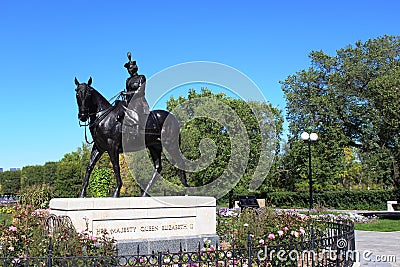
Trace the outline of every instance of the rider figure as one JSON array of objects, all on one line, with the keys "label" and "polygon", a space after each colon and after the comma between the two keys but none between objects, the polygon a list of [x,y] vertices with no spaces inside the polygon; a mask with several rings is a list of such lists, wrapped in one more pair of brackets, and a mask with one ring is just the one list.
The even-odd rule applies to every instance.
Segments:
[{"label": "rider figure", "polygon": [[135,135],[137,135],[140,131],[145,129],[147,117],[150,113],[148,104],[145,98],[145,91],[146,79],[144,75],[140,75],[137,73],[138,69],[136,62],[131,60],[131,54],[129,51],[127,55],[129,61],[123,66],[127,69],[130,76],[126,81],[126,91],[122,92],[123,95],[125,95],[128,106],[127,105],[124,121],[124,128],[129,128],[129,132]]}]

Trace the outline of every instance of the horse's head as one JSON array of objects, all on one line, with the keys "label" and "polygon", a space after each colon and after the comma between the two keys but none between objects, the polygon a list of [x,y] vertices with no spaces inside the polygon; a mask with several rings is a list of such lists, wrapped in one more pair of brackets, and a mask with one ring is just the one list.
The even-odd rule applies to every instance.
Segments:
[{"label": "horse's head", "polygon": [[87,83],[79,83],[79,82],[76,77],[75,79],[75,83],[77,87],[75,90],[76,92],[76,97],[79,110],[78,115],[78,119],[84,122],[88,120],[90,112],[90,110],[93,104],[92,101],[92,93],[94,89],[91,86],[92,82],[92,78],[90,77]]}]

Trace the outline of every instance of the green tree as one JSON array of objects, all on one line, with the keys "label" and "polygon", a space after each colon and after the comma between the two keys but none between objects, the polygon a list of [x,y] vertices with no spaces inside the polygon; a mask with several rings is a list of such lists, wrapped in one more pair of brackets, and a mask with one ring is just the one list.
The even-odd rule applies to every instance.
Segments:
[{"label": "green tree", "polygon": [[356,148],[346,147],[344,149],[344,167],[343,172],[339,175],[342,179],[341,185],[345,188],[351,188],[351,185],[357,185],[359,186],[362,182],[362,174],[361,176],[362,167],[360,161],[356,160],[357,152]]},{"label": "green tree", "polygon": [[58,162],[46,162],[44,166],[43,167],[43,183],[53,186],[55,182],[56,177],[56,173],[57,167]]},{"label": "green tree", "polygon": [[399,100],[400,94],[400,38],[395,36],[385,36],[363,42],[359,41],[342,49],[337,50],[337,55],[331,56],[321,51],[312,51],[309,55],[311,59],[311,67],[288,77],[281,83],[287,102],[287,116],[290,134],[289,139],[291,150],[288,155],[287,163],[290,165],[291,173],[297,181],[303,181],[306,176],[305,165],[306,155],[304,145],[300,145],[299,136],[302,131],[314,131],[318,133],[321,139],[313,145],[313,167],[316,185],[317,189],[326,189],[338,187],[343,180],[343,176],[346,166],[346,159],[345,148],[356,149],[357,159],[361,165],[362,170],[358,174],[358,180],[368,186],[378,184],[382,187],[390,185],[399,187],[399,146],[400,104]]},{"label": "green tree", "polygon": [[[197,187],[211,183],[223,175],[227,175],[229,179],[220,181],[218,187],[234,187],[235,194],[249,194],[254,180],[264,182],[263,187],[268,189],[272,184],[270,180],[266,179],[273,160],[279,153],[279,142],[282,131],[283,118],[280,110],[267,103],[254,101],[248,102],[230,97],[222,93],[213,93],[206,88],[202,88],[200,94],[194,90],[190,90],[187,97],[180,96],[175,100],[172,96],[167,103],[167,109],[173,113],[181,122],[186,122],[181,127],[181,150],[186,159],[199,164],[187,174],[187,179],[190,186]],[[266,145],[261,142],[267,140]],[[174,180],[178,181],[176,174]],[[232,185],[232,181],[238,182]]]},{"label": "green tree", "polygon": [[43,175],[43,166],[37,165],[33,166],[26,166],[22,168],[21,179],[21,186],[22,188],[27,187],[34,185],[41,184],[44,182]]},{"label": "green tree", "polygon": [[43,165],[28,166],[24,166],[22,169],[21,176],[21,188],[24,189],[31,186],[44,184],[53,185],[55,180],[57,166],[58,162],[48,162]]},{"label": "green tree", "polygon": [[83,181],[81,165],[75,161],[62,161],[57,165],[55,185],[56,189],[56,195],[60,197],[77,197],[81,189]]},{"label": "green tree", "polygon": [[65,154],[64,156],[57,164],[54,183],[56,188],[56,195],[60,197],[76,197],[79,193],[81,189],[83,182],[84,177],[87,163],[89,162],[90,152],[90,146],[85,144],[83,145],[73,152]]},{"label": "green tree", "polygon": [[0,173],[0,177],[1,191],[3,193],[10,194],[10,193],[14,194],[18,193],[20,189],[21,171],[22,170],[17,170],[15,171],[7,171]]}]

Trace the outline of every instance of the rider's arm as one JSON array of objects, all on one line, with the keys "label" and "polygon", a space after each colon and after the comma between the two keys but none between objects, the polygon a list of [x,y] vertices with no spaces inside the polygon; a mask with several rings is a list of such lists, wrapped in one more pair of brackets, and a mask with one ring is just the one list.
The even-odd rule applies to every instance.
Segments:
[{"label": "rider's arm", "polygon": [[126,96],[127,95],[132,95],[136,92],[132,91],[129,91],[129,82],[130,78],[129,77],[126,81],[126,86],[125,90],[122,91],[121,94]]}]

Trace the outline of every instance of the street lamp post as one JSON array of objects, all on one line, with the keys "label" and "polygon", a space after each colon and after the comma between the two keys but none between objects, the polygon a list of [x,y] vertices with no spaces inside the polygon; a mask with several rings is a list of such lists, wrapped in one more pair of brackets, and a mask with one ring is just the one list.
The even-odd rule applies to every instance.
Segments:
[{"label": "street lamp post", "polygon": [[308,169],[309,189],[309,209],[312,210],[313,208],[313,187],[312,174],[311,155],[311,142],[313,142],[317,140],[318,139],[318,135],[315,133],[311,133],[303,132],[301,135],[301,139],[306,142],[308,143]]}]

